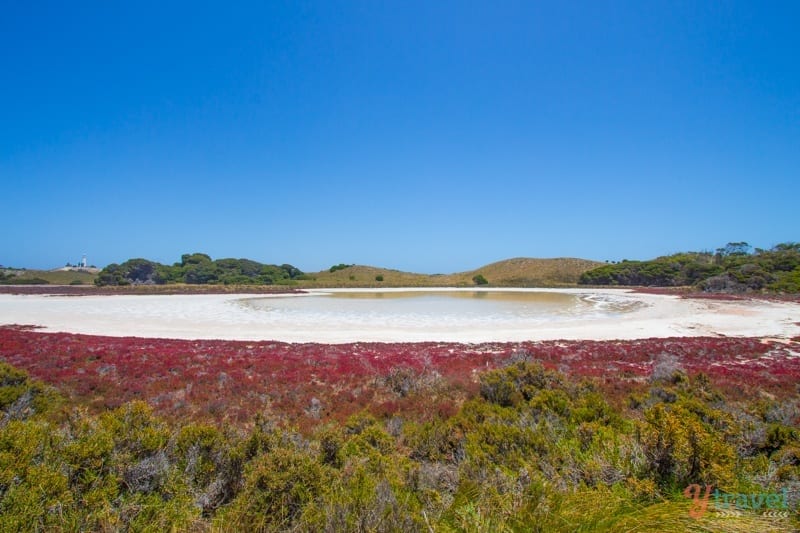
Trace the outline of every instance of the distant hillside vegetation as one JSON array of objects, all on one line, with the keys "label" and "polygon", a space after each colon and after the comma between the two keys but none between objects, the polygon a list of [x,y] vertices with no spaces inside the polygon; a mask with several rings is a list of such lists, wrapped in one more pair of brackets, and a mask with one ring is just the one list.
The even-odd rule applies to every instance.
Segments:
[{"label": "distant hillside vegetation", "polygon": [[0,271],[0,285],[44,285],[48,284],[59,285],[90,285],[94,282],[95,275],[91,272],[80,270],[54,270],[50,271],[44,270],[16,269],[4,269]]},{"label": "distant hillside vegetation", "polygon": [[493,285],[520,287],[536,287],[573,285],[577,284],[581,274],[602,264],[596,261],[574,258],[557,258],[545,259],[523,258],[514,258],[493,263],[462,275],[471,280],[473,276],[481,275]]},{"label": "distant hillside vegetation", "polygon": [[609,264],[587,271],[580,276],[580,283],[593,285],[640,286],[658,286],[665,287],[692,286],[707,292],[740,293],[766,291],[795,293],[800,292],[800,243],[781,243],[768,250],[758,249],[753,250],[746,242],[729,243],[713,252],[690,252],[661,257],[647,261],[623,261],[619,263]]},{"label": "distant hillside vegetation", "polygon": [[269,265],[246,259],[224,259],[212,260],[210,256],[200,253],[182,255],[181,262],[169,266],[141,258],[131,259],[121,264],[111,264],[104,268],[96,277],[95,284],[99,286],[116,285],[156,285],[172,283],[202,284],[257,285],[288,284],[304,274],[292,265]]},{"label": "distant hillside vegetation", "polygon": [[350,287],[420,287],[437,285],[430,279],[436,276],[406,272],[392,269],[371,266],[338,264],[333,265],[330,269],[315,273],[310,273],[303,276],[300,281],[300,286],[307,287],[343,288]]},{"label": "distant hillside vegetation", "polygon": [[300,282],[302,286],[315,287],[464,287],[483,285],[499,287],[543,287],[576,285],[582,273],[598,266],[603,263],[583,259],[565,258],[547,259],[515,258],[497,262],[469,271],[451,274],[420,274],[370,266],[340,264],[334,265],[325,271],[304,275]]},{"label": "distant hillside vegetation", "polygon": [[180,262],[169,266],[141,258],[130,259],[121,264],[109,264],[94,278],[97,286],[140,285],[160,285],[174,283],[196,284],[259,285],[279,284],[310,288],[317,287],[468,287],[482,285],[501,287],[532,287],[576,285],[581,274],[602,264],[594,261],[570,258],[543,259],[517,258],[496,262],[474,270],[451,274],[420,274],[378,267],[340,263],[318,273],[305,274],[292,265],[269,265],[246,259],[224,259],[212,260],[206,253],[183,254]]},{"label": "distant hillside vegetation", "polygon": [[0,285],[38,285],[49,284],[49,281],[39,277],[32,277],[28,275],[28,271],[18,270],[20,271],[4,271],[0,270]]}]

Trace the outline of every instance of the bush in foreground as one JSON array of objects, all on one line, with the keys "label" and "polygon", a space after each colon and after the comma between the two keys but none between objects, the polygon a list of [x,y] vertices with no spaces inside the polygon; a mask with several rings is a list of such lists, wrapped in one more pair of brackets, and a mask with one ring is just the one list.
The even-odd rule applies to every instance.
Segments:
[{"label": "bush in foreground", "polygon": [[8,416],[22,397],[42,398],[53,392],[7,365],[0,366],[3,421],[0,434],[0,530],[347,531],[571,531],[582,530],[739,531],[751,530],[794,531],[798,520],[747,513],[737,518],[722,518],[711,512],[698,521],[688,515],[691,502],[681,495],[686,483],[712,484],[725,492],[759,493],[787,490],[796,506],[800,448],[796,411],[766,400],[727,403],[702,374],[646,383],[628,408],[610,403],[592,380],[578,382],[533,362],[519,361],[480,375],[480,394],[468,400],[454,415],[420,423],[359,413],[341,424],[327,423],[306,436],[259,415],[246,431],[197,423],[165,423],[142,401],[92,415],[80,407],[63,410],[51,401],[15,417]]}]

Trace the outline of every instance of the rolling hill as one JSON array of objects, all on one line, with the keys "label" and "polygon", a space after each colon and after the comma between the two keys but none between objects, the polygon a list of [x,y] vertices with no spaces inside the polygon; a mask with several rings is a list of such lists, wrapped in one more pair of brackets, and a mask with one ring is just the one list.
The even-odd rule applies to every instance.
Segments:
[{"label": "rolling hill", "polygon": [[84,285],[92,285],[96,274],[88,271],[59,269],[51,270],[8,270],[0,271],[0,273],[4,273],[2,284],[34,284],[73,285],[83,284]]},{"label": "rolling hill", "polygon": [[[333,272],[327,271],[306,274],[299,282],[299,286],[306,287],[425,287],[474,286],[473,277],[480,274],[489,282],[489,286],[529,287],[575,286],[581,274],[603,264],[595,261],[572,258],[537,259],[529,258],[514,258],[489,264],[473,270],[450,274],[420,274],[370,266],[354,265],[338,269]],[[383,281],[377,281],[380,276]]]},{"label": "rolling hill", "polygon": [[[315,273],[307,273],[283,284],[298,288],[395,287],[475,287],[474,277],[481,274],[488,282],[488,286],[501,287],[553,287],[576,286],[581,274],[604,264],[596,261],[572,258],[535,259],[531,258],[513,258],[489,264],[473,270],[449,274],[422,274],[364,265],[341,265],[333,273],[327,270]],[[51,271],[32,270],[14,271],[15,278],[11,278],[5,283],[23,283],[34,278],[56,285],[82,284],[92,285],[96,275],[88,272],[55,270]]]},{"label": "rolling hill", "polygon": [[482,275],[493,285],[520,287],[533,286],[539,287],[546,286],[554,286],[575,285],[582,273],[599,266],[604,263],[584,259],[570,258],[536,259],[532,258],[514,258],[496,262],[466,273],[451,276],[460,276],[459,280],[471,284],[472,277],[478,274]]}]

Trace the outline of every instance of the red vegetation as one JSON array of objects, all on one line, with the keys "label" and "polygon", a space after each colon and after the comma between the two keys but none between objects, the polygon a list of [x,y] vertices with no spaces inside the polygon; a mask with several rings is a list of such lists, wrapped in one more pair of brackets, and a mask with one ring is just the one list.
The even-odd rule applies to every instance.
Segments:
[{"label": "red vegetation", "polygon": [[294,344],[266,342],[125,338],[41,332],[29,327],[0,326],[0,359],[62,390],[75,400],[100,408],[113,407],[133,399],[145,399],[166,415],[213,419],[246,424],[257,411],[305,426],[331,417],[341,419],[366,407],[379,415],[411,415],[422,418],[451,414],[459,401],[476,392],[478,372],[505,364],[510,359],[529,358],[574,376],[593,378],[610,396],[624,394],[646,382],[657,362],[669,356],[691,375],[702,372],[727,393],[742,396],[762,390],[778,397],[795,394],[800,377],[800,338],[783,343],[753,338],[673,338],[626,341],[563,341],[467,344],[426,342],[408,343]]}]

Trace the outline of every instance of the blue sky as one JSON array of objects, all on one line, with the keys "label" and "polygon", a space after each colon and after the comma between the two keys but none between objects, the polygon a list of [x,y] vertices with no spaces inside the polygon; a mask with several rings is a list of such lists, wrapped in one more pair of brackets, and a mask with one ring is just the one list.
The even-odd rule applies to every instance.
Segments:
[{"label": "blue sky", "polygon": [[291,264],[310,272],[344,261],[432,273],[466,270],[503,258],[572,256],[604,260],[647,258],[676,251],[710,249],[741,239],[762,247],[800,238],[800,60],[800,4],[793,2],[323,2],[3,2],[0,26],[0,264],[45,269],[78,260],[84,252],[97,266],[141,256],[172,264],[186,251]]}]

